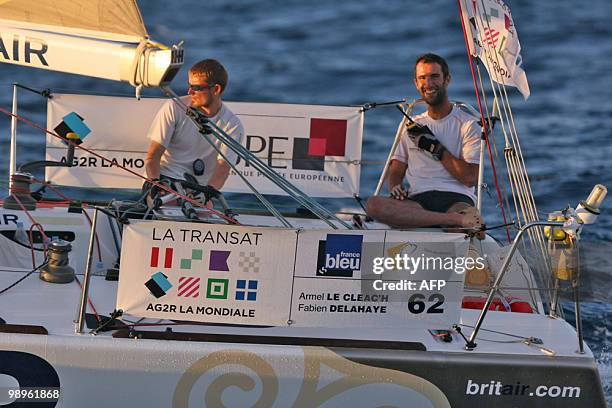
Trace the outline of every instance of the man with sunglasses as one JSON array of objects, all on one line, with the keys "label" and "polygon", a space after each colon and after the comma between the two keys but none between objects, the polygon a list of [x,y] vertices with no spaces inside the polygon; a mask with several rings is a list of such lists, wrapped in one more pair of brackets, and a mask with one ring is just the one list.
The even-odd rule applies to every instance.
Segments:
[{"label": "man with sunglasses", "polygon": [[[209,185],[218,190],[222,188],[229,174],[230,166],[226,161],[236,162],[237,155],[221,142],[215,142],[223,155],[219,154],[202,136],[195,125],[186,115],[183,108],[171,99],[160,110],[153,121],[148,133],[150,144],[145,161],[145,167],[148,177],[154,179],[164,178],[184,180],[184,173],[193,174],[201,185]],[[190,68],[188,75],[188,95],[181,97],[182,102],[186,105],[199,110],[213,123],[236,141],[241,142],[244,136],[244,129],[241,122],[222,101],[222,94],[228,83],[228,75],[226,69],[215,59],[206,59],[197,63]]]}]

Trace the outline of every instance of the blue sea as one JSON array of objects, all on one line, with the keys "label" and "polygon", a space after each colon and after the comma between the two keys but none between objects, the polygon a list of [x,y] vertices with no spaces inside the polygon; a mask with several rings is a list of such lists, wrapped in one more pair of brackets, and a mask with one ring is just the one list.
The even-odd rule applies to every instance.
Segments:
[{"label": "blue sea", "polygon": [[[449,91],[452,99],[476,103],[456,1],[366,0],[347,2],[281,0],[201,1],[176,1],[146,0],[139,3],[149,33],[153,39],[168,44],[185,40],[186,68],[202,58],[217,58],[230,71],[230,83],[225,96],[226,100],[315,104],[359,105],[369,102],[383,102],[419,97],[412,83],[413,62],[417,55],[429,51],[445,56],[450,64],[452,79]],[[542,1],[515,0],[509,2],[522,47],[523,64],[531,90],[531,96],[526,102],[514,88],[509,90],[514,116],[538,209],[542,214],[576,204],[587,196],[594,184],[600,183],[612,188],[612,36],[612,1],[592,0],[584,4],[570,0]],[[608,258],[612,240],[612,200],[611,196],[604,205],[598,223],[583,230],[583,246],[594,253],[584,274],[592,290],[583,305],[585,339],[596,355],[608,401],[612,403],[612,303],[612,263]],[[10,110],[13,81],[38,89],[49,88],[53,91],[85,91],[97,93],[132,94],[130,85],[1,64],[0,69],[0,106]],[[362,169],[361,196],[366,197],[372,194],[400,118],[399,113],[393,107],[372,109],[365,114],[364,158],[369,164]],[[44,135],[20,123],[19,162],[42,159],[44,155]],[[45,103],[39,96],[20,91],[20,113],[40,124],[45,123]],[[3,116],[0,120],[0,180],[8,179],[9,119]],[[493,195],[484,199],[485,217],[489,225],[501,222],[500,212]],[[185,68],[175,80],[175,90],[185,92],[187,76]],[[0,193],[6,195],[6,182],[1,182]],[[489,170],[486,182],[493,187],[494,183]],[[498,143],[504,141],[498,131]]]}]

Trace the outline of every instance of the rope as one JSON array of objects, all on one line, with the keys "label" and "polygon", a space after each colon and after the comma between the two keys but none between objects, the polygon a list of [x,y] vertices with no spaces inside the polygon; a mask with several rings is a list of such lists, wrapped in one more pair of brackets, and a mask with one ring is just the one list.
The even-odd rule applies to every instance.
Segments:
[{"label": "rope", "polygon": [[31,224],[29,230],[28,236],[32,259],[32,267],[35,268],[36,266],[33,239],[33,229],[34,227],[38,228],[42,238],[43,244],[43,254],[46,259],[47,253],[46,243],[48,238],[44,231],[44,229],[41,224],[36,221],[18,197],[17,195],[12,196],[30,220]]},{"label": "rope", "polygon": [[6,292],[20,283],[32,274],[41,268],[47,263],[46,258],[44,262],[39,265],[35,267],[25,275],[7,287],[1,290],[0,291],[0,295]]},{"label": "rope", "polygon": [[[101,322],[101,319],[90,297],[88,296],[87,300],[89,305],[91,308],[98,322]],[[82,291],[83,289],[83,287],[80,281],[76,275],[75,276],[75,280],[81,289]]]}]

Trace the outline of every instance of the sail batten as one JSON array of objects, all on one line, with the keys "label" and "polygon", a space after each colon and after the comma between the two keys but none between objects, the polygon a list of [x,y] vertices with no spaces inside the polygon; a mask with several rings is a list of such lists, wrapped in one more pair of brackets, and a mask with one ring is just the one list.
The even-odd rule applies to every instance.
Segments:
[{"label": "sail batten", "polygon": [[78,35],[123,41],[127,40],[136,41],[140,38],[148,37],[147,31],[135,0],[91,0],[86,2],[71,0],[0,0],[0,19],[8,23],[12,22],[16,25],[35,27],[48,30],[69,32]]}]

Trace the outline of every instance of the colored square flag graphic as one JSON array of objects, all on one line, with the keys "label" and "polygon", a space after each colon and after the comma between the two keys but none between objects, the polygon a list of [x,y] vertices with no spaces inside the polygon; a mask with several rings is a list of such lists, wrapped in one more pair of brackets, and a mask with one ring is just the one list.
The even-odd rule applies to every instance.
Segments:
[{"label": "colored square flag graphic", "polygon": [[241,301],[245,300],[250,301],[256,301],[257,297],[258,281],[256,280],[237,280],[236,289],[235,299]]},{"label": "colored square flag graphic", "polygon": [[260,257],[256,256],[256,252],[240,252],[239,255],[238,267],[241,272],[250,272],[259,273],[260,269]]},{"label": "colored square flag graphic", "polygon": [[211,250],[210,252],[209,269],[212,271],[223,271],[228,272],[229,270],[228,264],[227,264],[231,251]]},{"label": "colored square flag graphic", "polygon": [[178,292],[178,296],[183,297],[187,297],[196,298],[199,296],[200,282],[200,278],[190,277],[180,277],[179,280]]},{"label": "colored square flag graphic", "polygon": [[161,255],[161,247],[152,247],[150,257],[150,266],[154,268],[160,267],[160,260],[163,264],[163,268],[171,268],[173,259],[173,248],[165,248],[164,255]]},{"label": "colored square flag graphic", "polygon": [[228,291],[229,279],[219,279],[211,278],[208,279],[207,292],[206,297],[209,299],[220,299],[225,300],[228,296]]}]

